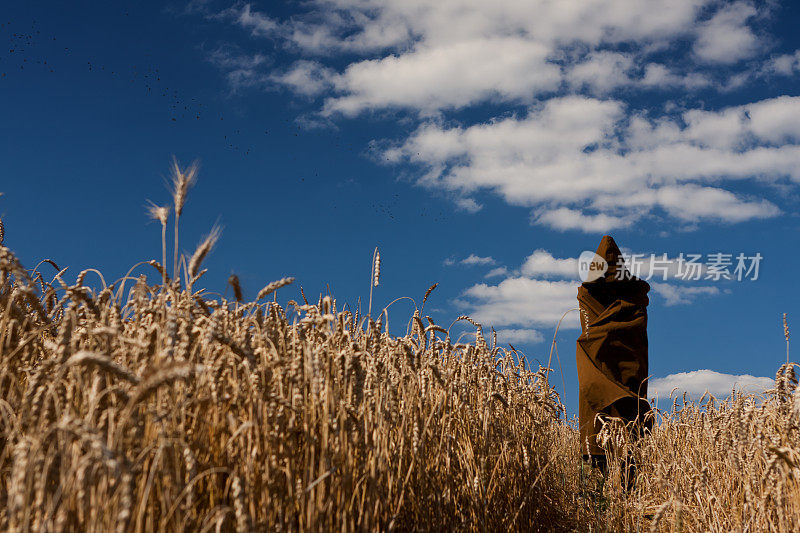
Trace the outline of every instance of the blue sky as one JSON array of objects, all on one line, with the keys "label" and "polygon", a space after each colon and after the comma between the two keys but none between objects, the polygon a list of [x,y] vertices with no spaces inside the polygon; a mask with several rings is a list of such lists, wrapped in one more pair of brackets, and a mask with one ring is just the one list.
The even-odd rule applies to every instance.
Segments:
[{"label": "blue sky", "polygon": [[[771,376],[786,356],[780,314],[789,313],[790,328],[797,308],[798,183],[800,179],[799,6],[790,2],[691,0],[598,0],[591,2],[440,0],[321,0],[250,3],[195,0],[191,2],[16,3],[0,13],[0,114],[3,124],[0,213],[6,225],[6,242],[29,267],[48,257],[74,273],[95,266],[115,280],[137,261],[160,257],[160,230],[145,214],[146,201],[168,202],[165,180],[172,155],[185,164],[199,158],[202,168],[182,220],[182,248],[189,253],[216,221],[223,226],[223,236],[207,262],[209,290],[225,291],[227,275],[236,272],[250,298],[270,280],[290,275],[312,296],[327,290],[352,305],[368,296],[371,252],[378,245],[383,261],[377,301],[381,306],[400,296],[420,297],[433,282],[441,283],[425,308],[442,325],[467,312],[536,361],[546,361],[557,317],[575,305],[574,259],[610,232],[628,252],[648,254],[762,254],[759,277],[756,281],[668,280],[653,286],[650,310],[651,372],[663,391],[675,385],[724,391],[741,375]],[[566,318],[558,337],[568,408],[577,404],[574,346],[578,323],[574,312]],[[396,333],[410,312],[407,302],[393,305],[389,321]],[[297,298],[297,286],[281,290],[280,299]]]}]

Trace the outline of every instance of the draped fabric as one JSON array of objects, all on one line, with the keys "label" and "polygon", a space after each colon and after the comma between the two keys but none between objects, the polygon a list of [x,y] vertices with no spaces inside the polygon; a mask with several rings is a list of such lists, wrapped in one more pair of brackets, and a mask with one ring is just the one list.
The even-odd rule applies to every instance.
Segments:
[{"label": "draped fabric", "polygon": [[[577,289],[582,331],[577,341],[577,366],[579,382],[579,413],[581,453],[592,455],[603,455],[605,451],[597,445],[596,436],[600,428],[597,414],[622,418],[640,428],[652,425],[652,417],[643,417],[651,408],[646,400],[648,368],[647,312],[649,284],[633,276],[624,268],[621,253],[611,236],[603,236],[596,253],[605,259],[609,267],[604,276],[594,281],[586,281]],[[618,269],[626,274],[622,280],[617,275]]]}]

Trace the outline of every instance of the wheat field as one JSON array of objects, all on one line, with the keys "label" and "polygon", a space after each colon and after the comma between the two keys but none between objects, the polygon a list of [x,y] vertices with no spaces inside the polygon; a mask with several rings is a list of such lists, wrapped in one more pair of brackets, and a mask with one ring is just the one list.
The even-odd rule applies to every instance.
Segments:
[{"label": "wheat field", "polygon": [[[469,342],[451,338],[452,324],[439,324],[423,310],[434,285],[419,300],[402,336],[388,334],[389,310],[354,310],[322,295],[309,302],[288,277],[266,285],[252,302],[244,301],[235,275],[229,280],[235,297],[229,301],[199,288],[202,263],[220,234],[213,230],[189,259],[174,254],[172,276],[168,273],[166,231],[172,210],[177,251],[179,217],[197,169],[174,166],[173,207],[152,206],[151,213],[162,225],[162,259],[142,262],[123,278],[109,285],[98,270],[81,271],[73,282],[50,260],[27,270],[8,247],[0,248],[0,529],[11,531],[441,531],[800,531],[800,396],[792,363],[779,369],[774,389],[760,397],[737,395],[723,401],[705,396],[699,403],[676,398],[649,435],[634,441],[618,422],[608,421],[600,437],[611,459],[605,475],[582,464],[575,422],[567,417],[546,368],[530,369],[511,347],[504,348],[469,317],[457,318],[475,330]],[[379,258],[375,254],[372,277],[379,282]]]}]

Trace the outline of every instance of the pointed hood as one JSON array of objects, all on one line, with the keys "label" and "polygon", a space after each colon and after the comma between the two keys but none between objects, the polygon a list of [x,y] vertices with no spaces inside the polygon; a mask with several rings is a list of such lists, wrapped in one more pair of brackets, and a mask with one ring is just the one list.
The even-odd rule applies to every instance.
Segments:
[{"label": "pointed hood", "polygon": [[617,279],[617,272],[619,268],[625,269],[622,253],[611,235],[605,235],[602,238],[595,253],[606,261],[608,268],[604,277],[606,281]]}]

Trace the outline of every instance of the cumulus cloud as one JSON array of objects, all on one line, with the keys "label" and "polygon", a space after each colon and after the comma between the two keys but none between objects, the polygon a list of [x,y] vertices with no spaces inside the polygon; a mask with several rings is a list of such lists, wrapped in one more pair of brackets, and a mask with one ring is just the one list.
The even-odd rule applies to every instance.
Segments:
[{"label": "cumulus cloud", "polygon": [[[704,63],[731,64],[754,55],[763,47],[751,27],[753,21],[769,13],[769,6],[756,6],[747,0],[726,4],[713,0],[603,0],[587,2],[448,0],[309,0],[304,10],[283,21],[240,3],[218,13],[207,12],[207,16],[235,24],[257,39],[265,37],[305,56],[348,58],[335,77],[334,91],[325,101],[323,113],[353,115],[377,109],[404,108],[427,114],[491,101],[529,102],[565,87],[593,94],[606,94],[624,86],[658,91],[674,85],[691,90],[710,85],[703,71]],[[700,66],[676,62],[684,72],[675,73],[670,65],[653,64],[650,58],[663,49],[679,49],[689,41]]]},{"label": "cumulus cloud", "polygon": [[529,277],[554,277],[578,279],[578,266],[576,258],[565,258],[567,259],[556,258],[549,252],[539,248],[526,258],[520,269],[521,273]]},{"label": "cumulus cloud", "polygon": [[586,88],[596,94],[605,94],[618,87],[626,85],[632,82],[629,73],[633,66],[633,55],[614,52],[602,51],[589,54],[587,58],[571,67],[566,74],[566,79],[569,84],[579,89]]},{"label": "cumulus cloud", "polygon": [[268,57],[260,53],[252,54],[243,53],[238,47],[228,46],[220,46],[209,53],[207,60],[224,73],[230,86],[233,91],[256,87],[264,89],[288,88],[292,93],[307,97],[314,97],[326,91],[331,87],[334,74],[332,70],[315,61],[300,60],[286,67],[274,68],[273,61]]},{"label": "cumulus cloud", "polygon": [[705,62],[730,64],[753,56],[759,49],[759,40],[747,24],[749,20],[759,14],[750,2],[739,1],[724,6],[709,20],[701,25],[698,30],[698,36],[693,50],[697,57]]},{"label": "cumulus cloud", "polygon": [[[296,30],[289,37],[308,52],[327,53],[325,49],[303,37],[314,24],[327,26],[329,33],[338,35],[334,46],[341,50],[380,51],[389,49],[402,51],[419,42],[432,44],[445,43],[488,35],[521,35],[553,46],[578,42],[593,46],[631,41],[647,42],[660,41],[686,35],[698,23],[701,8],[715,4],[713,0],[609,0],[568,4],[538,0],[522,3],[510,0],[501,0],[489,3],[478,0],[446,0],[409,2],[405,0],[319,0],[310,3],[319,10],[311,10],[308,17],[295,19],[289,26]],[[327,20],[320,20],[323,9]]]},{"label": "cumulus cloud", "polygon": [[634,222],[634,218],[609,215],[604,213],[590,214],[566,207],[561,207],[554,209],[545,209],[538,212],[534,218],[535,222],[561,231],[574,230],[590,233],[606,233],[612,230],[629,226]]},{"label": "cumulus cloud", "polygon": [[497,262],[493,258],[489,256],[485,257],[478,256],[475,254],[471,254],[465,258],[460,261],[461,264],[470,266],[475,265],[493,265]]},{"label": "cumulus cloud", "polygon": [[674,388],[678,390],[674,394],[682,395],[684,391],[694,399],[698,399],[706,391],[718,398],[726,397],[735,389],[745,393],[759,394],[774,386],[774,380],[767,377],[757,377],[749,374],[733,375],[706,369],[683,372],[667,375],[666,377],[651,379],[648,386],[648,397],[664,399],[669,397]]},{"label": "cumulus cloud", "polygon": [[720,292],[718,287],[708,286],[683,286],[665,283],[659,283],[653,282],[651,285],[652,290],[664,299],[667,306],[682,305],[690,304],[699,296],[718,295]]},{"label": "cumulus cloud", "polygon": [[[259,42],[267,42],[301,58],[286,65],[270,66],[263,55],[242,52],[214,60],[234,87],[286,88],[299,95],[318,99],[316,124],[387,110],[405,110],[417,129],[378,154],[383,162],[416,166],[419,185],[441,190],[462,210],[475,214],[483,208],[475,199],[480,192],[494,192],[509,204],[531,208],[531,222],[560,231],[600,233],[631,226],[645,217],[667,217],[689,228],[706,221],[732,223],[777,216],[780,208],[741,180],[765,182],[800,178],[800,122],[791,119],[800,111],[800,99],[785,96],[722,109],[694,109],[644,112],[621,99],[632,91],[671,91],[679,96],[698,90],[732,90],[758,75],[790,74],[797,70],[797,54],[774,57],[758,70],[744,62],[766,52],[769,41],[754,29],[771,13],[772,4],[741,0],[600,0],[589,2],[446,0],[309,0],[291,18],[279,19],[244,3],[205,16],[237,25]],[[446,114],[489,103],[515,107],[516,114],[461,125],[448,120]]]},{"label": "cumulus cloud", "polygon": [[301,60],[296,62],[289,68],[281,72],[275,72],[269,76],[270,80],[277,84],[285,86],[297,93],[304,96],[312,97],[322,93],[329,89],[332,85],[332,81],[334,74],[332,70],[314,61]]},{"label": "cumulus cloud", "polygon": [[425,113],[466,106],[475,102],[494,98],[504,101],[530,101],[534,94],[556,90],[560,82],[560,68],[547,61],[548,49],[540,44],[518,37],[480,39],[421,48],[398,56],[392,55],[379,59],[352,63],[336,80],[336,90],[344,95],[327,98],[322,114],[340,113],[352,116],[366,109],[397,107],[417,109]]},{"label": "cumulus cloud", "polygon": [[250,4],[244,4],[231,7],[217,14],[216,18],[228,19],[233,21],[237,24],[251,32],[252,35],[258,37],[268,37],[277,34],[281,26],[277,21],[258,11],[253,11]]},{"label": "cumulus cloud", "polygon": [[649,63],[644,68],[644,74],[640,81],[641,85],[649,87],[671,88],[682,88],[688,90],[695,90],[708,87],[713,85],[713,81],[705,74],[697,72],[680,73],[660,63]]},{"label": "cumulus cloud", "polygon": [[706,221],[737,222],[776,216],[781,210],[767,199],[750,197],[726,188],[743,179],[800,181],[800,124],[790,118],[800,113],[800,97],[781,97],[715,111],[687,110],[679,118],[663,117],[650,118],[637,114],[630,118],[624,103],[577,96],[552,98],[541,106],[531,107],[526,115],[464,127],[443,125],[437,122],[424,123],[408,139],[384,151],[389,162],[405,161],[423,168],[419,184],[466,195],[485,190],[493,191],[510,204],[535,208],[533,222],[561,230],[573,229],[598,233],[626,226],[655,211],[688,223]]},{"label": "cumulus cloud", "polygon": [[496,260],[490,256],[479,256],[473,253],[462,259],[458,260],[451,257],[444,261],[444,266],[452,266],[457,264],[467,266],[490,266],[496,264]]},{"label": "cumulus cloud", "polygon": [[503,266],[501,267],[497,267],[489,271],[484,277],[489,278],[508,275],[509,271],[507,267]]},{"label": "cumulus cloud", "polygon": [[463,211],[470,213],[476,213],[482,209],[482,205],[477,202],[473,199],[468,197],[460,197],[455,199],[455,203],[457,208]]},{"label": "cumulus cloud", "polygon": [[766,74],[779,74],[785,76],[790,76],[800,72],[800,50],[790,54],[782,54],[768,60],[764,66],[762,72]]},{"label": "cumulus cloud", "polygon": [[[553,328],[564,313],[577,305],[576,298],[579,281],[577,274],[577,258],[557,258],[544,249],[537,249],[525,259],[519,268],[512,270],[506,267],[498,267],[487,273],[486,278],[502,278],[497,284],[479,283],[469,287],[455,303],[467,313],[485,326],[496,327],[501,342],[539,342],[543,339],[541,328]],[[568,316],[562,323],[563,329],[574,329],[580,326],[575,312],[573,316]]]},{"label": "cumulus cloud", "polygon": [[[554,327],[564,312],[575,306],[578,282],[556,280],[556,281],[533,279],[522,277],[513,277],[502,280],[498,285],[490,285],[483,283],[474,285],[465,291],[466,305],[472,317],[482,324],[498,327],[509,326],[541,326]],[[562,322],[563,328],[578,328],[579,324],[577,317]]]},{"label": "cumulus cloud", "polygon": [[533,329],[520,329],[509,328],[497,330],[498,343],[508,343],[512,344],[523,343],[537,343],[544,340],[544,336],[540,331]]}]

